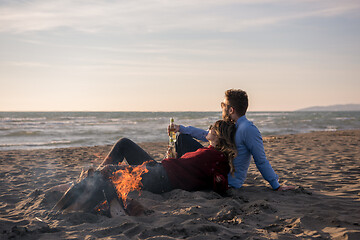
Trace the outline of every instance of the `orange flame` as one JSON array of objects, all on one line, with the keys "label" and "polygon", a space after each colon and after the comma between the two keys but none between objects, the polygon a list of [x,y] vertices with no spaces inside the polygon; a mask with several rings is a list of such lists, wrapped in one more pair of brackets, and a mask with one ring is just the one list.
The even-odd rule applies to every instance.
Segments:
[{"label": "orange flame", "polygon": [[127,205],[126,200],[128,195],[131,191],[136,190],[141,194],[140,192],[142,185],[141,181],[142,179],[142,174],[147,173],[148,171],[145,165],[147,162],[142,163],[144,164],[134,167],[130,166],[124,169],[121,169],[115,172],[112,177],[110,177],[116,189],[119,198],[121,198],[126,209]]}]

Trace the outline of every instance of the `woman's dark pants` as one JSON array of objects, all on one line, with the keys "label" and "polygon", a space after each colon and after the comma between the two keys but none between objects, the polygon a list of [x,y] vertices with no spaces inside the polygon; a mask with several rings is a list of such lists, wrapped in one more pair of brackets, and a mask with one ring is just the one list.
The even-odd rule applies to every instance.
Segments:
[{"label": "woman's dark pants", "polygon": [[[149,171],[143,175],[142,181],[143,189],[155,193],[161,193],[171,191],[173,188],[170,183],[170,181],[164,168],[161,164],[153,160],[151,156],[139,146],[128,138],[122,138],[114,145],[110,153],[108,154],[107,159],[109,159],[112,164],[116,165],[122,162],[125,158],[129,165],[140,165],[147,161],[146,167]],[[188,152],[192,152],[198,149],[203,147],[199,142],[193,139],[190,135],[184,134],[178,134],[176,144],[176,149],[178,158]]]}]

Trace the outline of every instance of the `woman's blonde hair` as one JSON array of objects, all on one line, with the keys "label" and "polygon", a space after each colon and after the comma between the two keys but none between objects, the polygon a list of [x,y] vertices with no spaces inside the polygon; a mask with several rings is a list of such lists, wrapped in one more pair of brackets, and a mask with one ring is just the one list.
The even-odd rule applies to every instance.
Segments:
[{"label": "woman's blonde hair", "polygon": [[228,158],[230,168],[230,172],[232,175],[235,171],[233,163],[233,159],[236,157],[237,153],[235,142],[235,137],[236,127],[234,123],[232,123],[222,120],[218,120],[212,127],[216,134],[219,139],[219,143],[215,146],[216,149],[224,153],[227,158]]}]

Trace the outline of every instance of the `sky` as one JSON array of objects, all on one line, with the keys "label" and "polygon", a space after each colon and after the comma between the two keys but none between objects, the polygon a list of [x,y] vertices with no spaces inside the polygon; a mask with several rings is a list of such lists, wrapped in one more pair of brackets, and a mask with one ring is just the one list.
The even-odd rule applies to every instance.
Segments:
[{"label": "sky", "polygon": [[249,111],[289,111],[311,106],[324,106],[336,104],[360,104],[360,0],[157,0],[0,0],[0,111],[221,111],[220,103],[224,98],[224,91],[232,88],[245,90],[249,96]]}]

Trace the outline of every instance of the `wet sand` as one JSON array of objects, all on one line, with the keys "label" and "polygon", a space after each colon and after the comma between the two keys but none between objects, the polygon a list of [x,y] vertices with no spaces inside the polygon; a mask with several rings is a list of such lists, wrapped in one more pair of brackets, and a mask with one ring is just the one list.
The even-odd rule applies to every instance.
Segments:
[{"label": "wet sand", "polygon": [[[360,130],[316,133],[278,136],[264,138],[264,144],[267,156],[280,179],[281,184],[296,185],[297,189],[285,192],[278,192],[271,190],[270,186],[261,176],[252,161],[246,182],[241,189],[229,190],[227,196],[221,196],[214,192],[208,191],[189,192],[181,190],[175,190],[161,195],[143,191],[139,197],[136,192],[130,195],[135,198],[147,209],[143,216],[130,216],[111,218],[97,214],[77,212],[46,215],[63,194],[59,191],[45,191],[54,186],[76,180],[82,170],[97,166],[107,154],[112,146],[104,146],[41,150],[28,150],[0,151],[0,239],[188,239],[360,239]],[[162,159],[166,149],[166,143],[140,143],[157,161]]]}]

